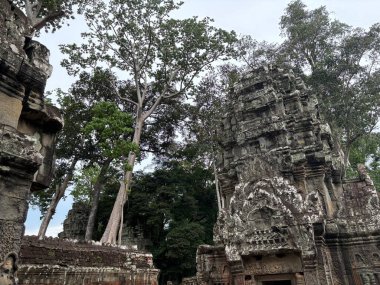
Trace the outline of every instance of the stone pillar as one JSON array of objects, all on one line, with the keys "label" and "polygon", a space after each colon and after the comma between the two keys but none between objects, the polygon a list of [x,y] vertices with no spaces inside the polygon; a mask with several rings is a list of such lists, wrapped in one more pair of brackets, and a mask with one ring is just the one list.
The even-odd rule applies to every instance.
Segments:
[{"label": "stone pillar", "polygon": [[296,285],[306,285],[304,277],[304,275],[299,273],[296,273],[295,276],[296,281]]},{"label": "stone pillar", "polygon": [[232,281],[232,285],[244,285],[245,281],[244,271],[244,267],[242,263],[242,261],[233,261],[235,262],[230,262],[230,266]]},{"label": "stone pillar", "polygon": [[321,283],[318,276],[317,263],[314,256],[303,256],[304,274],[305,283],[308,285],[325,285],[325,283]]},{"label": "stone pillar", "polygon": [[[27,200],[35,173],[42,162],[42,157],[34,148],[35,142],[26,136],[19,133],[11,127],[4,125],[0,125],[0,205],[1,212],[0,217],[0,257],[1,271],[8,274],[10,279],[17,268],[18,254],[21,244],[21,239],[24,232],[24,224],[26,217],[28,207]],[[7,285],[13,283],[3,283]],[[7,268],[11,265],[11,269]]]},{"label": "stone pillar", "polygon": [[17,7],[13,7],[9,0],[0,0],[0,122],[0,277],[0,285],[16,283],[14,276],[17,269],[18,256],[20,248],[28,206],[27,199],[31,190],[35,190],[47,188],[53,175],[54,153],[54,147],[56,134],[62,127],[62,120],[58,109],[45,104],[43,95],[46,82],[51,73],[52,68],[48,61],[49,53],[48,49],[37,42],[23,36],[28,29],[26,17]]}]

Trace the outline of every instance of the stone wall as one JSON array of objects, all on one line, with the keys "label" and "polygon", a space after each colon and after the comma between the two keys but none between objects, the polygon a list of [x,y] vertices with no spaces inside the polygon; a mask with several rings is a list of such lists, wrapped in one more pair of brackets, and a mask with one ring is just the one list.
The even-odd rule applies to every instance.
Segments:
[{"label": "stone wall", "polygon": [[[342,160],[340,147],[333,139],[329,127],[320,116],[316,97],[292,71],[269,66],[246,72],[234,89],[231,107],[226,111],[221,128],[221,153],[218,166],[220,187],[219,214],[214,230],[215,246],[200,246],[197,253],[197,284],[238,285],[289,284],[294,285],[365,285],[380,284],[380,207],[378,194],[363,165],[358,167],[358,179],[347,181],[342,179]],[[195,279],[188,279],[183,282],[193,284]]]},{"label": "stone wall", "polygon": [[152,241],[149,239],[144,237],[144,233],[142,227],[138,225],[134,227],[128,226],[128,224],[124,224],[123,229],[122,240],[122,244],[131,247],[135,247],[140,250],[148,250],[146,249],[152,246]]},{"label": "stone wall", "polygon": [[47,79],[50,75],[52,68],[48,61],[49,53],[46,47],[24,36],[29,30],[26,18],[22,12],[7,0],[0,0],[0,141],[0,263],[0,284],[13,284],[17,263],[27,210],[27,199],[30,191],[43,189],[47,187],[52,177],[54,169],[54,146],[56,134],[61,128],[63,123],[58,110],[54,107],[45,104],[43,93]]},{"label": "stone wall", "polygon": [[52,70],[49,60],[49,49],[26,36],[30,31],[25,14],[8,0],[0,0],[0,153],[0,285],[13,285],[17,283],[17,274],[21,284],[67,284],[92,284],[117,285],[122,284],[145,285],[156,285],[158,270],[153,268],[152,256],[147,253],[127,250],[126,248],[108,247],[82,243],[75,243],[57,239],[39,241],[35,238],[29,237],[22,239],[28,206],[27,199],[31,191],[41,190],[47,188],[54,172],[54,148],[57,132],[62,128],[63,122],[58,109],[45,103],[44,88]]},{"label": "stone wall", "polygon": [[121,247],[105,246],[82,242],[76,242],[59,239],[50,239],[38,240],[37,237],[24,237],[21,249],[20,255],[22,262],[18,271],[19,284],[50,285],[76,285],[80,284],[93,285],[157,285],[157,278],[159,271],[153,267],[152,254],[139,251],[135,251]]}]

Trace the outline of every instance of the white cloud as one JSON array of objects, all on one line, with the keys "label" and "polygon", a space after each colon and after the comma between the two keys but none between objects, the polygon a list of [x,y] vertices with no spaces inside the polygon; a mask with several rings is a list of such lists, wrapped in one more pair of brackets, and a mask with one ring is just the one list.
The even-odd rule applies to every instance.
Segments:
[{"label": "white cloud", "polygon": [[25,233],[25,235],[31,236],[32,235],[37,235],[38,233],[39,228],[38,230],[38,228],[29,229],[31,228],[26,228]]},{"label": "white cloud", "polygon": [[55,237],[57,237],[59,233],[63,231],[63,225],[61,224],[62,225],[57,225],[49,227],[48,228],[46,234],[46,236]]},{"label": "white cloud", "polygon": [[[61,225],[56,225],[52,226],[49,226],[47,230],[46,235],[48,237],[57,237],[59,233],[63,231],[63,226]],[[30,229],[26,228],[25,233],[25,235],[29,235],[27,236],[33,235],[37,235],[38,233],[39,228],[34,228]]]}]

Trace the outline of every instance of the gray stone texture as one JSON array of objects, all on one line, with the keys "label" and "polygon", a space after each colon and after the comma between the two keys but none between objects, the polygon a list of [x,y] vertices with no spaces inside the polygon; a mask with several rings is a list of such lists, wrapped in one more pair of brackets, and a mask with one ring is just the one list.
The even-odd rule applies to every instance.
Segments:
[{"label": "gray stone texture", "polygon": [[56,134],[61,128],[63,123],[60,113],[56,108],[45,104],[43,93],[47,79],[50,75],[52,68],[48,61],[49,51],[42,45],[24,36],[29,29],[24,14],[7,0],[0,0],[0,141],[0,284],[11,284],[15,282],[14,274],[17,269],[18,257],[28,205],[27,201],[30,191],[44,189],[48,186],[53,175],[54,155],[54,146]]},{"label": "gray stone texture", "polygon": [[54,238],[49,238],[39,241],[37,237],[27,237],[23,239],[20,255],[22,260],[18,273],[20,285],[27,284],[50,285],[77,285],[81,284],[92,285],[157,285],[157,278],[160,271],[153,266],[152,254],[145,252],[127,249],[125,247],[109,246],[84,242],[76,242]]},{"label": "gray stone texture", "polygon": [[65,220],[63,224],[63,231],[58,234],[58,238],[67,239],[84,240],[85,238],[86,228],[90,210],[90,206],[88,204],[81,202],[74,202],[71,209],[69,211]]},{"label": "gray stone texture", "polygon": [[[339,145],[334,142],[328,124],[324,123],[318,111],[318,102],[316,97],[292,71],[270,66],[265,66],[245,74],[234,88],[230,106],[225,115],[221,128],[221,153],[219,161],[220,203],[221,208],[214,230],[214,246],[200,246],[197,253],[197,284],[238,285],[292,284],[323,285],[351,284],[360,285],[380,284],[380,208],[378,195],[370,178],[366,173],[364,166],[359,166],[359,179],[347,181],[342,179],[342,159]],[[194,284],[194,279],[186,279],[183,283]]]}]

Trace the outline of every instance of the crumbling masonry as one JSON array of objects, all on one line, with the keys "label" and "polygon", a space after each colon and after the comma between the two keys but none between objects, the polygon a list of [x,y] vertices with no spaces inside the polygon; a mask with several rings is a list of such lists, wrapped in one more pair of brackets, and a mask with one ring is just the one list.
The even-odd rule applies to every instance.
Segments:
[{"label": "crumbling masonry", "polygon": [[371,285],[380,284],[380,211],[379,198],[371,180],[366,173],[364,165],[359,167],[359,178],[354,180],[342,180],[342,160],[339,147],[334,143],[329,126],[322,121],[318,111],[318,102],[315,96],[293,72],[269,66],[252,71],[244,75],[239,84],[235,86],[232,107],[227,113],[222,124],[222,152],[219,168],[220,191],[219,196],[220,211],[214,230],[215,246],[200,246],[197,255],[197,277],[183,282],[188,283],[227,285],[347,285]]},{"label": "crumbling masonry", "polygon": [[52,68],[48,61],[49,51],[42,45],[24,36],[28,27],[26,19],[22,12],[5,0],[0,0],[0,139],[0,284],[13,284],[17,265],[28,205],[27,201],[30,191],[44,189],[49,185],[53,171],[54,145],[56,134],[62,127],[62,121],[58,109],[45,104],[43,94],[47,79],[50,75]]},{"label": "crumbling masonry", "polygon": [[54,156],[54,147],[57,133],[62,127],[63,123],[58,109],[46,104],[43,94],[47,80],[53,70],[48,60],[49,52],[46,47],[27,37],[29,27],[25,15],[8,0],[0,0],[0,200],[0,285],[17,285],[17,274],[19,279],[19,284],[70,285],[84,284],[93,285],[156,285],[159,271],[153,267],[151,254],[144,252],[122,248],[54,239],[39,240],[35,237],[23,237],[24,225],[28,207],[27,199],[31,191],[41,190],[48,187],[53,174]]}]

